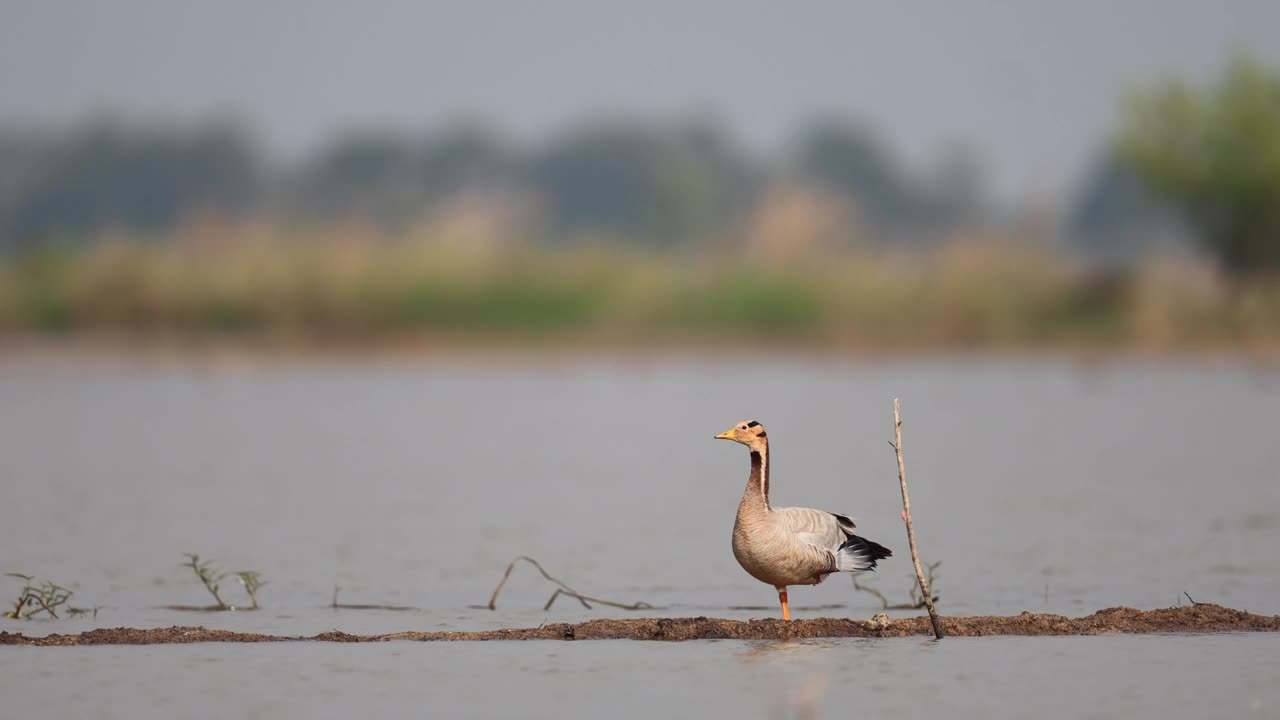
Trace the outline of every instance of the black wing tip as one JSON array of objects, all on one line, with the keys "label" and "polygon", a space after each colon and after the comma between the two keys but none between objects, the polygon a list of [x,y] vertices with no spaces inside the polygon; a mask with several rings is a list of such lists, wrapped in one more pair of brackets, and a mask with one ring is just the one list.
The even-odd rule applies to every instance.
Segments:
[{"label": "black wing tip", "polygon": [[884,546],[856,535],[851,535],[847,541],[840,546],[840,550],[848,548],[864,551],[869,559],[873,569],[877,561],[887,558],[892,557],[892,551]]},{"label": "black wing tip", "polygon": [[892,557],[892,551],[886,547],[872,541],[866,541],[868,545],[873,561]]}]

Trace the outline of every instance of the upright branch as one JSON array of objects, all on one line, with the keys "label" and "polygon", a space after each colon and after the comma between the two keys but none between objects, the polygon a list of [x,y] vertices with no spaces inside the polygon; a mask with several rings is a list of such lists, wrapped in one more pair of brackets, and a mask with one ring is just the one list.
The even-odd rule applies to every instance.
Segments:
[{"label": "upright branch", "polygon": [[896,397],[893,404],[894,408],[895,440],[891,443],[895,450],[903,504],[903,517],[906,527],[911,555],[924,603],[927,609],[935,636],[938,640],[944,637],[942,625],[934,607],[932,595],[919,558],[911,515],[902,449],[902,440],[899,401]]}]

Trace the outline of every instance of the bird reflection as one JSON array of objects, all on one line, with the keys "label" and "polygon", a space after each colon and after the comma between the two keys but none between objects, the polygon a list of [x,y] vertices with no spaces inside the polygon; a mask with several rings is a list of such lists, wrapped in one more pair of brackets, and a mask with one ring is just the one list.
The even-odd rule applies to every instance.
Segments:
[{"label": "bird reflection", "polygon": [[738,654],[738,659],[748,667],[764,666],[760,685],[764,691],[770,718],[805,719],[822,717],[828,685],[829,674],[823,667],[823,661],[830,650],[840,644],[833,640],[797,640],[767,641],[754,643]]}]

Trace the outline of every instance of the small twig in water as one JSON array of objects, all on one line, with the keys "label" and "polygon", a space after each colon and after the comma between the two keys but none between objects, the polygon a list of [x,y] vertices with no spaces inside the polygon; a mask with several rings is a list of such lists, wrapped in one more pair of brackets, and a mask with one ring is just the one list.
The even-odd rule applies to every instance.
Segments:
[{"label": "small twig in water", "polygon": [[629,604],[606,600],[581,594],[562,581],[552,576],[542,567],[540,563],[531,557],[522,555],[515,558],[509,563],[488,604],[490,610],[496,609],[496,600],[501,590],[509,578],[517,562],[524,561],[534,566],[545,579],[557,585],[558,589],[554,592],[545,605],[544,610],[549,609],[557,598],[562,594],[577,599],[585,609],[592,609],[590,602],[595,602],[601,604],[628,610],[653,609],[653,606],[643,602]]},{"label": "small twig in water", "polygon": [[642,601],[633,604],[629,604],[612,601],[590,596],[582,595],[559,588],[557,588],[549,599],[544,607],[544,611],[549,610],[556,599],[562,594],[568,596],[573,597],[582,601],[588,601],[600,604],[627,610],[655,609],[653,605]]},{"label": "small twig in water", "polygon": [[1210,603],[1205,603],[1196,601],[1186,592],[1184,590],[1183,596],[1184,594],[1194,607],[1195,606],[1208,604]]},{"label": "small twig in water", "polygon": [[574,590],[566,584],[550,575],[537,561],[530,557],[521,555],[513,559],[507,567],[502,578],[495,589],[488,604],[490,610],[496,609],[496,600],[500,591],[508,580],[516,563],[520,561],[524,561],[534,566],[545,579],[558,585],[561,589],[570,592],[587,609],[591,609],[591,605]]},{"label": "small twig in water", "polygon": [[899,401],[896,397],[893,404],[894,411],[895,440],[891,443],[896,454],[903,506],[902,516],[906,526],[910,550],[917,578],[936,638],[941,640],[944,636],[944,631],[933,604],[933,598],[929,590],[929,585],[921,566],[917,549],[911,515],[903,456]]}]

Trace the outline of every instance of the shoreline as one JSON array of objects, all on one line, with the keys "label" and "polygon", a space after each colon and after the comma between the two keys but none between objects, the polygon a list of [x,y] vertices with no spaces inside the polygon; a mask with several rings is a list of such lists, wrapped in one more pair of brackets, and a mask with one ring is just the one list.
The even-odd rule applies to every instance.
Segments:
[{"label": "shoreline", "polygon": [[1248,365],[1264,369],[1280,369],[1280,344],[1148,346],[1124,343],[1112,345],[1069,344],[857,343],[795,340],[783,343],[748,337],[695,341],[673,337],[594,338],[549,336],[535,339],[476,335],[432,335],[360,338],[260,335],[160,335],[117,333],[78,333],[61,336],[0,333],[0,366],[24,361],[153,363],[162,365],[241,366],[343,362],[363,362],[406,366],[463,361],[469,364],[501,364],[508,358],[546,362],[575,361],[645,364],[657,361],[717,361],[746,352],[757,358],[844,364],[979,362],[995,359],[1016,363],[1059,361],[1086,366],[1131,363],[1178,366]]},{"label": "shoreline", "polygon": [[[0,646],[41,646],[188,644],[210,642],[254,643],[267,642],[384,642],[401,640],[431,642],[515,640],[608,640],[677,641],[723,639],[742,640],[775,640],[841,638],[897,638],[933,635],[928,616],[894,619],[879,615],[867,621],[839,618],[800,619],[788,622],[773,618],[744,621],[700,617],[682,618],[594,619],[579,623],[552,623],[533,628],[470,631],[404,632],[362,636],[352,635],[336,630],[311,636],[281,636],[184,626],[148,629],[126,628],[98,629],[70,635],[54,634],[32,638],[21,633],[0,632]],[[1108,608],[1080,618],[1025,612],[1014,616],[940,617],[948,637],[1009,636],[1079,636],[1112,634],[1222,633],[1227,632],[1280,632],[1280,616],[1263,616],[1208,603],[1144,611],[1122,607]]]}]

